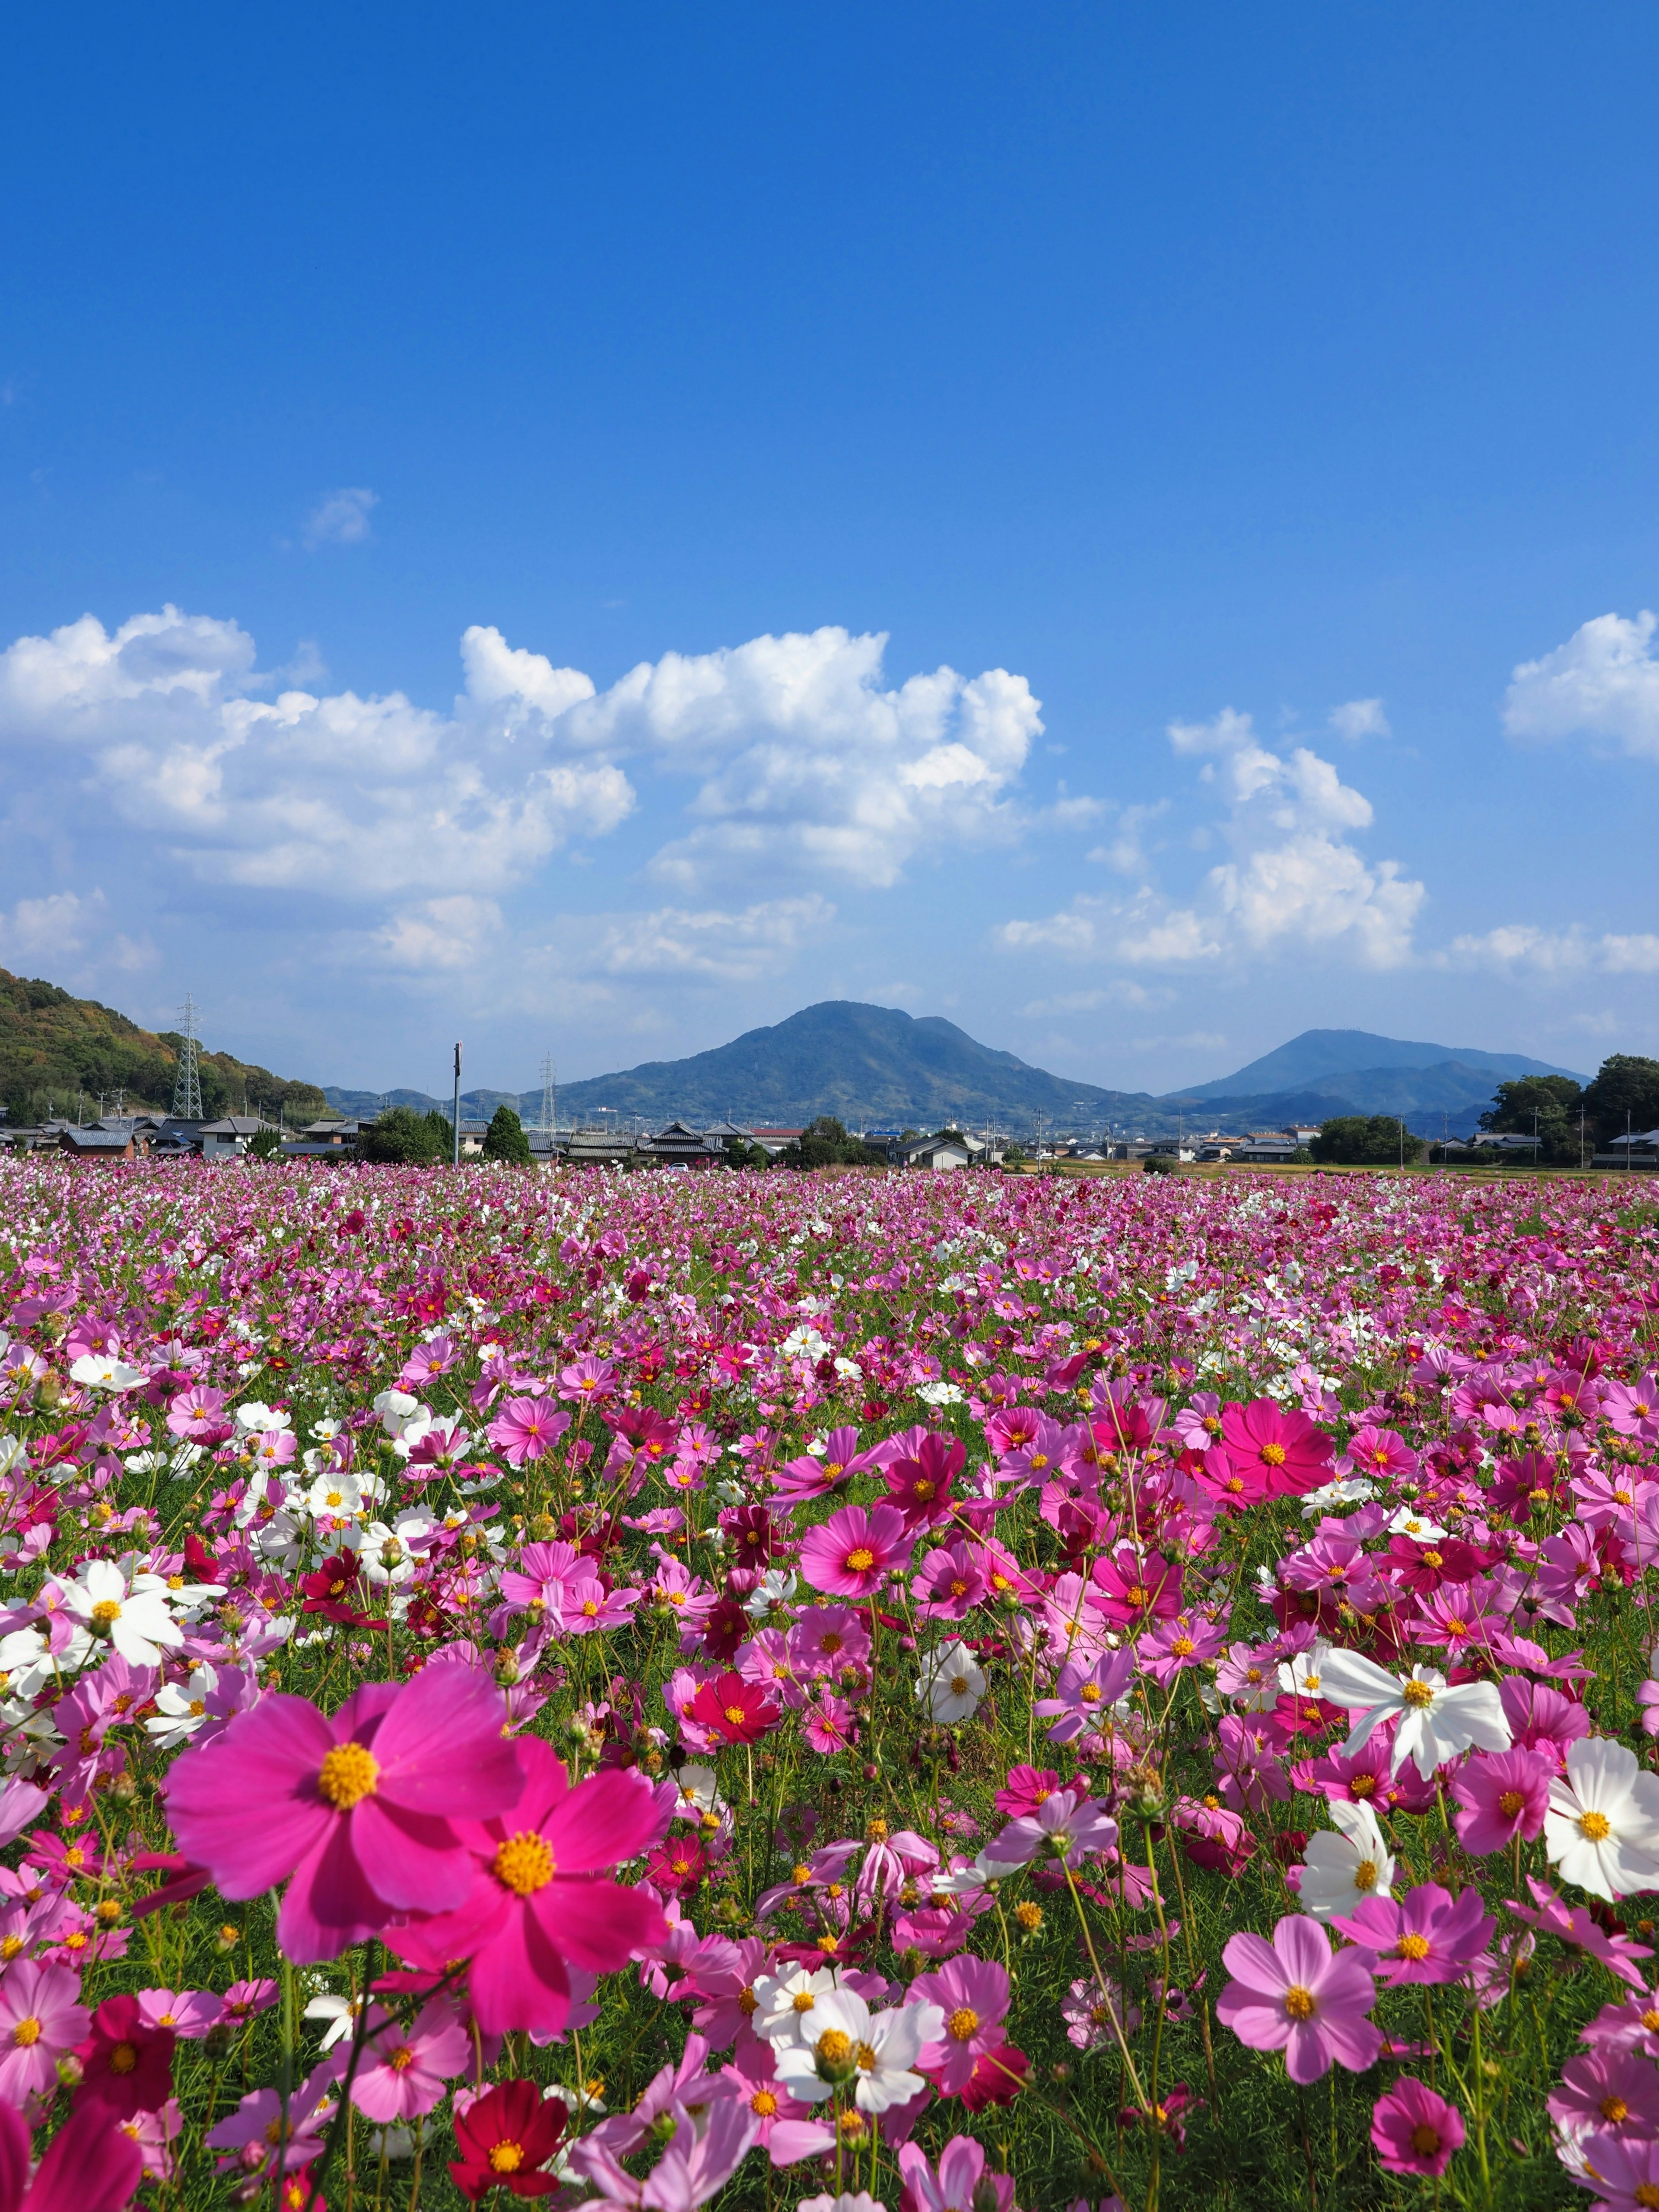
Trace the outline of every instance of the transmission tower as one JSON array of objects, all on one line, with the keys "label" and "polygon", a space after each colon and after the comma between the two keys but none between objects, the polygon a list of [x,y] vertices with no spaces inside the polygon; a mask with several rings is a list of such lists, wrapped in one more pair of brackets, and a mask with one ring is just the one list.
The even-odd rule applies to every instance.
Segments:
[{"label": "transmission tower", "polygon": [[556,1132],[556,1082],[555,1063],[551,1054],[544,1055],[541,1072],[542,1091],[540,1110],[540,1133],[550,1138]]},{"label": "transmission tower", "polygon": [[199,1074],[198,1021],[198,1011],[191,995],[188,994],[179,1015],[182,1033],[171,1115],[174,1120],[201,1121],[204,1118]]}]

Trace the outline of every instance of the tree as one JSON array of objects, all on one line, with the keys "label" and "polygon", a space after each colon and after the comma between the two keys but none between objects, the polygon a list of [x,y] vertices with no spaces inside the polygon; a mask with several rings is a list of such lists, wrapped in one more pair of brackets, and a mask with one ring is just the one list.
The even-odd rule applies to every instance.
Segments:
[{"label": "tree", "polygon": [[1498,1085],[1492,1105],[1480,1117],[1480,1129],[1494,1133],[1537,1134],[1540,1140],[1540,1158],[1547,1162],[1577,1161],[1579,1147],[1578,1114],[1583,1091],[1574,1078],[1559,1075],[1520,1078]]},{"label": "tree", "polygon": [[484,1158],[513,1165],[526,1166],[532,1164],[532,1151],[517,1112],[504,1103],[496,1108],[485,1135],[483,1150]]},{"label": "tree", "polygon": [[884,1156],[852,1137],[836,1117],[818,1116],[799,1139],[785,1148],[781,1157],[786,1165],[808,1170],[834,1165],[885,1165]]},{"label": "tree", "polygon": [[1659,1126],[1659,1060],[1636,1055],[1613,1054],[1603,1061],[1595,1079],[1583,1092],[1583,1106],[1600,1146],[1625,1135],[1627,1127],[1632,1133],[1640,1133]]},{"label": "tree", "polygon": [[[1311,1149],[1316,1160],[1328,1164],[1398,1164],[1402,1155],[1402,1127],[1398,1117],[1386,1115],[1350,1115],[1325,1121]],[[1403,1137],[1403,1158],[1407,1164],[1417,1164],[1424,1150],[1423,1140],[1406,1131]]]},{"label": "tree", "polygon": [[267,1161],[281,1156],[281,1134],[279,1130],[264,1127],[256,1133],[248,1147],[248,1158]]},{"label": "tree", "polygon": [[450,1126],[444,1115],[420,1113],[411,1107],[401,1106],[390,1109],[372,1123],[365,1124],[359,1132],[358,1155],[366,1161],[387,1164],[431,1164],[449,1155]]}]

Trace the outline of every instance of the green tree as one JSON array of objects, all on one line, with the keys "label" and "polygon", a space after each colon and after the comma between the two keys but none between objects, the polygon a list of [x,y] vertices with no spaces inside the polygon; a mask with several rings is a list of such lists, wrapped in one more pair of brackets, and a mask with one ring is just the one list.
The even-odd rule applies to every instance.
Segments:
[{"label": "green tree", "polygon": [[837,1117],[819,1115],[797,1141],[786,1147],[781,1157],[786,1165],[808,1170],[834,1165],[884,1165],[884,1157],[848,1133]]},{"label": "green tree", "polygon": [[[1311,1149],[1315,1160],[1328,1164],[1397,1164],[1402,1155],[1401,1124],[1396,1117],[1386,1115],[1350,1115],[1325,1121]],[[1407,1164],[1415,1164],[1424,1152],[1424,1141],[1407,1131],[1403,1138],[1403,1157]]]},{"label": "green tree", "polygon": [[1600,1146],[1624,1136],[1627,1127],[1635,1134],[1659,1127],[1659,1060],[1636,1055],[1613,1054],[1603,1061],[1594,1080],[1585,1088],[1583,1103]]},{"label": "green tree", "polygon": [[485,1135],[483,1150],[485,1159],[526,1167],[532,1163],[531,1149],[517,1112],[504,1103],[496,1108]]},{"label": "green tree", "polygon": [[422,1114],[408,1106],[393,1107],[359,1130],[358,1148],[360,1157],[368,1162],[387,1164],[432,1164],[449,1156],[451,1133],[447,1117],[432,1113]]},{"label": "green tree", "polygon": [[281,1156],[281,1131],[265,1127],[258,1132],[249,1144],[247,1157],[266,1161]]},{"label": "green tree", "polygon": [[1574,1078],[1559,1075],[1520,1078],[1498,1085],[1492,1106],[1480,1118],[1480,1129],[1495,1133],[1537,1134],[1540,1140],[1540,1158],[1550,1163],[1577,1162],[1579,1149],[1578,1114],[1583,1091]]}]

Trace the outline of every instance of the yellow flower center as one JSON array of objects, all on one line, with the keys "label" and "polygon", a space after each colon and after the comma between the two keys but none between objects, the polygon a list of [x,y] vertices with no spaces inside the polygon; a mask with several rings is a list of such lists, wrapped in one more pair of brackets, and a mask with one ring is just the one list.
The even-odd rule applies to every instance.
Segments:
[{"label": "yellow flower center", "polygon": [[1171,1650],[1174,1656],[1183,1657],[1192,1656],[1195,1650],[1195,1644],[1190,1638],[1180,1637],[1173,1640]]},{"label": "yellow flower center", "polygon": [[1436,1548],[1426,1548],[1422,1554],[1422,1563],[1433,1570],[1438,1571],[1443,1565],[1443,1555]]},{"label": "yellow flower center", "polygon": [[975,2034],[980,2026],[979,2014],[970,2008],[962,2006],[951,2013],[945,2021],[946,2032],[957,2042],[966,2042]]},{"label": "yellow flower center", "polygon": [[556,1863],[543,1836],[536,1831],[518,1832],[500,1845],[492,1862],[492,1871],[498,1881],[520,1897],[532,1895],[546,1887],[556,1873]]},{"label": "yellow flower center", "polygon": [[741,1705],[732,1705],[724,1709],[724,1717],[732,1725],[742,1725],[746,1717],[745,1711]]},{"label": "yellow flower center", "polygon": [[1498,1810],[1507,1817],[1512,1818],[1522,1809],[1525,1801],[1522,1792],[1511,1790],[1501,1793],[1498,1801]]},{"label": "yellow flower center", "polygon": [[846,1566],[851,1571],[862,1573],[869,1571],[874,1565],[874,1553],[866,1547],[859,1547],[851,1551],[847,1557]]},{"label": "yellow flower center", "polygon": [[1435,1693],[1433,1686],[1417,1679],[1406,1681],[1402,1687],[1402,1698],[1404,1704],[1409,1707],[1420,1710],[1431,1705]]},{"label": "yellow flower center", "polygon": [[1413,1962],[1419,1962],[1429,1955],[1431,1946],[1428,1939],[1419,1933],[1411,1932],[1401,1936],[1398,1944],[1398,1954],[1401,1959]]},{"label": "yellow flower center", "polygon": [[400,2045],[390,2053],[387,2063],[393,2070],[401,2072],[408,2069],[414,2063],[415,2051],[407,2045]]},{"label": "yellow flower center", "polygon": [[1272,1467],[1278,1467],[1285,1464],[1287,1456],[1285,1448],[1280,1444],[1271,1443],[1261,1447],[1260,1455],[1264,1463]]},{"label": "yellow flower center", "polygon": [[137,2066],[139,2054],[135,2045],[125,2040],[113,2045],[110,2056],[111,2072],[123,2075],[132,2073]]},{"label": "yellow flower center", "polygon": [[816,2051],[821,2059],[831,2065],[843,2064],[853,2052],[852,2039],[842,2031],[832,2028],[825,2032],[817,2043]]},{"label": "yellow flower center", "polygon": [[930,1500],[935,1493],[936,1486],[927,1478],[919,1478],[914,1486],[914,1494],[923,1502]]},{"label": "yellow flower center", "polygon": [[318,1775],[318,1788],[324,1799],[342,1812],[350,1809],[363,1798],[374,1793],[380,1771],[379,1763],[367,1747],[353,1741],[334,1746],[326,1755]]},{"label": "yellow flower center", "polygon": [[961,1697],[969,1693],[969,1684],[967,1677],[957,1674],[951,1678],[950,1686],[954,1696]]},{"label": "yellow flower center", "polygon": [[1376,1863],[1370,1859],[1362,1859],[1355,1867],[1352,1878],[1355,1890],[1368,1892],[1374,1888],[1377,1881],[1378,1871]]},{"label": "yellow flower center", "polygon": [[1438,2130],[1428,2122],[1421,2122],[1413,2130],[1410,2139],[1413,2150],[1419,2157],[1429,2157],[1437,2153],[1441,2146],[1441,2139]]},{"label": "yellow flower center", "polygon": [[1150,1592],[1145,1585],[1137,1583],[1129,1587],[1126,1594],[1128,1601],[1133,1606],[1138,1607],[1146,1606],[1150,1601]]},{"label": "yellow flower center", "polygon": [[488,2162],[492,2172],[498,2173],[514,2173],[521,2169],[524,2160],[524,2148],[518,2142],[508,2140],[495,2143],[489,2150]]},{"label": "yellow flower center", "polygon": [[1285,2008],[1288,2016],[1294,2021],[1304,2021],[1314,2017],[1316,2010],[1316,2003],[1313,1993],[1300,1985],[1292,1985],[1286,1990],[1284,2000]]},{"label": "yellow flower center", "polygon": [[777,2096],[772,2091],[763,2088],[757,2091],[750,2100],[750,2110],[763,2120],[774,2117],[779,2109]]},{"label": "yellow flower center", "polygon": [[1614,2094],[1609,2094],[1600,2104],[1601,2115],[1612,2125],[1621,2124],[1629,2116],[1629,2107],[1625,2100]]},{"label": "yellow flower center", "polygon": [[1646,2032],[1650,2033],[1659,2033],[1659,2008],[1650,2007],[1641,2014],[1641,2023]]},{"label": "yellow flower center", "polygon": [[792,2001],[793,2010],[798,2014],[803,2014],[815,2008],[816,1998],[811,1991],[803,1990],[796,1992]]},{"label": "yellow flower center", "polygon": [[120,1615],[122,1607],[118,1602],[111,1599],[95,1602],[91,1610],[91,1620],[94,1628],[108,1628]]},{"label": "yellow flower center", "polygon": [[21,2048],[30,2048],[40,2040],[42,2033],[42,2023],[37,2016],[30,2015],[19,2020],[15,2024],[13,2032],[13,2041],[15,2045]]},{"label": "yellow flower center", "polygon": [[1092,1705],[1101,1700],[1102,1693],[1100,1686],[1093,1682],[1087,1682],[1081,1686],[1078,1694],[1079,1702],[1087,1705]]},{"label": "yellow flower center", "polygon": [[1659,2208],[1659,2185],[1643,2181],[1638,2185],[1633,2193],[1635,2204],[1644,2209],[1643,2212],[1656,2212],[1656,2208]]},{"label": "yellow flower center", "polygon": [[19,1955],[26,1948],[25,1940],[15,1935],[9,1935],[0,1942],[0,1960],[9,1962]]},{"label": "yellow flower center", "polygon": [[1593,1810],[1583,1813],[1579,1816],[1577,1824],[1583,1837],[1591,1843],[1598,1843],[1606,1839],[1611,1832],[1611,1824],[1604,1814]]}]

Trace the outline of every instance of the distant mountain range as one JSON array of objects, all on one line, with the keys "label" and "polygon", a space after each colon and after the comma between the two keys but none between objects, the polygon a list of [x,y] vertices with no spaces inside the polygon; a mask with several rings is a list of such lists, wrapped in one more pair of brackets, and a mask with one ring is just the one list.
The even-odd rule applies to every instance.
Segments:
[{"label": "distant mountain range", "polygon": [[[704,1053],[561,1085],[556,1100],[560,1122],[611,1120],[623,1127],[681,1117],[695,1126],[727,1119],[751,1126],[803,1124],[819,1114],[834,1114],[850,1127],[933,1128],[955,1121],[1030,1133],[1040,1119],[1046,1130],[1162,1135],[1186,1128],[1274,1127],[1352,1113],[1398,1115],[1416,1134],[1469,1134],[1500,1081],[1528,1074],[1572,1073],[1525,1056],[1395,1039],[1357,1030],[1311,1030],[1228,1076],[1164,1097],[1105,1089],[1057,1076],[976,1041],[950,1021],[857,1002],[827,1000]],[[370,1112],[383,1103],[447,1108],[448,1102],[410,1089],[377,1093],[328,1087],[328,1103],[343,1112]],[[540,1115],[541,1093],[473,1090],[463,1094],[464,1115],[483,1119],[505,1102],[531,1122]]]}]

